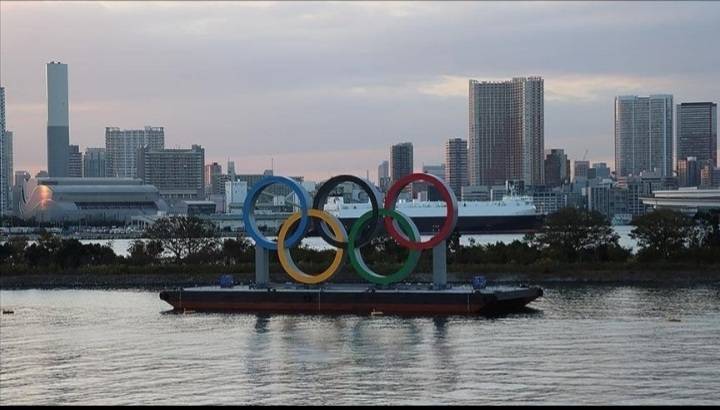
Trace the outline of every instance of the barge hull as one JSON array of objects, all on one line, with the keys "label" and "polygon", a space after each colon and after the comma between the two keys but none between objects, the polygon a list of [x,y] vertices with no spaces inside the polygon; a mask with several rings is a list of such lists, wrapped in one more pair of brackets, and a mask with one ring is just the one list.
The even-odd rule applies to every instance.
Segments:
[{"label": "barge hull", "polygon": [[161,291],[160,298],[170,304],[176,310],[239,312],[346,314],[370,314],[374,312],[401,315],[473,315],[516,311],[542,295],[542,288],[524,288],[505,291],[443,290],[424,290],[420,291],[349,289],[336,290],[328,289],[256,289],[245,287],[229,289],[202,288]]}]

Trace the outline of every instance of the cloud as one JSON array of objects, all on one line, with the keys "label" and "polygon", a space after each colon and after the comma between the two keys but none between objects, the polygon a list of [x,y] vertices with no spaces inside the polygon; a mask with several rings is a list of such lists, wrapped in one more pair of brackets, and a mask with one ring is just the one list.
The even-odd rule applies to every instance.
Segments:
[{"label": "cloud", "polygon": [[[44,65],[52,59],[69,63],[72,141],[81,145],[102,146],[105,126],[140,127],[146,124],[166,126],[168,144],[185,146],[202,141],[208,159],[261,158],[281,154],[288,164],[303,152],[330,152],[334,162],[316,166],[341,169],[347,161],[335,161],[338,152],[364,152],[353,157],[354,169],[371,169],[388,155],[390,144],[410,139],[426,163],[441,162],[444,139],[467,136],[467,79],[506,80],[516,76],[539,75],[545,79],[547,145],[563,144],[569,153],[581,156],[586,147],[599,158],[612,157],[612,97],[619,94],[673,93],[678,101],[717,100],[720,92],[717,76],[720,54],[711,52],[712,40],[720,37],[720,3],[460,2],[43,2],[4,2],[0,2],[0,82],[6,87],[8,124],[17,134],[15,164],[18,169],[37,165],[38,147],[45,147]],[[308,173],[314,157],[308,153]]]}]

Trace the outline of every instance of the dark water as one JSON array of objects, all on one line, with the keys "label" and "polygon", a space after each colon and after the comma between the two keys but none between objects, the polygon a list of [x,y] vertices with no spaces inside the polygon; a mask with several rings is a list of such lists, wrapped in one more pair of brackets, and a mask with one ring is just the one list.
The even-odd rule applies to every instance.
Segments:
[{"label": "dark water", "polygon": [[546,296],[530,305],[537,311],[496,318],[434,318],[272,316],[213,314],[162,314],[169,307],[151,292],[66,290],[54,291],[0,291],[0,306],[16,313],[0,316],[0,404],[388,404],[524,404],[715,404],[720,402],[720,296],[717,288],[703,287],[677,289],[665,288],[591,286],[546,288]]}]

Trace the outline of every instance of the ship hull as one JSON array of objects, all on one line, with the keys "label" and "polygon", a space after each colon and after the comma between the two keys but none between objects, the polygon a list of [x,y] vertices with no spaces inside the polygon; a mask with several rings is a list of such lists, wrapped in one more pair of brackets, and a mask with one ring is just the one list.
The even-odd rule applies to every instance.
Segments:
[{"label": "ship hull", "polygon": [[284,288],[256,289],[245,286],[227,289],[213,288],[194,288],[164,291],[160,293],[160,298],[170,304],[176,311],[223,312],[245,312],[327,314],[355,314],[428,315],[475,315],[505,313],[519,310],[543,294],[542,289],[536,287],[487,290],[476,291],[471,289],[427,290],[373,290],[361,285],[336,289]]},{"label": "ship hull", "polygon": [[[542,215],[519,215],[517,216],[459,216],[456,227],[457,231],[462,234],[482,234],[505,233],[522,233],[535,232],[542,224]],[[411,217],[421,234],[428,235],[437,232],[445,221],[445,216],[439,217],[424,217]],[[340,220],[348,231],[357,218],[342,218],[341,216]]]}]

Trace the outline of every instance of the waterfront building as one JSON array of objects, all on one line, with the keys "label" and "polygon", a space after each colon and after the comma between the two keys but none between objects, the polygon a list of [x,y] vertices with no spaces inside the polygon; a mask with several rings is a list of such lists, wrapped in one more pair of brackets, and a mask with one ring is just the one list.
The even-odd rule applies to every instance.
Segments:
[{"label": "waterfront building", "polygon": [[642,171],[657,172],[662,176],[673,176],[673,95],[650,95],[649,97],[627,96],[619,96],[615,98],[615,164],[617,176],[639,175]]},{"label": "waterfront building", "polygon": [[696,187],[700,185],[701,173],[701,169],[702,165],[711,165],[711,161],[706,161],[704,164],[700,165],[696,157],[691,156],[683,159],[679,159],[677,163],[677,175],[679,187]]},{"label": "waterfront building", "polygon": [[224,197],[225,191],[225,183],[232,180],[230,174],[220,174],[216,175],[213,175],[210,187],[209,195],[218,195]]},{"label": "waterfront building", "polygon": [[391,151],[390,169],[391,171],[391,179],[393,183],[405,176],[413,173],[414,168],[413,159],[413,145],[409,142],[397,144],[392,146]]},{"label": "waterfront building", "polygon": [[245,181],[227,181],[225,184],[225,213],[229,214],[242,213],[244,202],[246,198],[248,190],[248,183]]},{"label": "waterfront building", "polygon": [[83,177],[106,177],[106,148],[86,148],[83,158]]},{"label": "waterfront building", "polygon": [[143,185],[141,180],[128,178],[47,178],[29,179],[23,186],[19,201],[20,215],[23,219],[34,219],[39,222],[61,223],[68,221],[106,221],[129,222],[132,217],[143,216],[154,216],[161,212],[166,212],[167,208],[157,189],[151,185]]},{"label": "waterfront building", "polygon": [[69,145],[68,150],[68,177],[78,178],[82,177],[82,154],[79,150],[79,145]]},{"label": "waterfront building", "polygon": [[703,165],[708,163],[713,167],[717,167],[717,104],[710,102],[692,102],[690,103],[682,103],[677,105],[677,150],[678,172],[679,173],[680,161],[688,159],[690,157],[694,157],[698,163]]},{"label": "waterfront building", "polygon": [[[427,200],[432,201],[441,201],[442,197],[437,189],[429,184],[422,182],[418,183],[413,183],[413,193],[416,195],[422,192],[426,192],[426,196]],[[445,181],[446,167],[444,163],[439,165],[423,165],[422,172],[430,174],[439,178]]]},{"label": "waterfront building", "polygon": [[665,190],[678,189],[678,183],[677,178],[673,177],[663,176],[658,172],[641,172],[640,176],[626,176],[617,178],[617,186],[628,190],[627,203],[627,212],[633,216],[644,215],[647,211],[647,207],[641,200],[641,198],[651,196],[652,193],[659,190]]},{"label": "waterfront building", "polygon": [[602,178],[600,179],[610,178],[611,175],[611,171],[607,164],[603,162],[599,162],[601,163],[594,163],[590,169],[594,170],[594,178]]},{"label": "waterfront building", "polygon": [[160,150],[164,149],[164,127],[157,127],[147,126],[143,129],[125,130],[115,127],[106,127],[105,135],[106,163],[106,176],[111,177],[119,177],[130,178],[138,176],[137,166],[138,150],[144,147],[148,150]]},{"label": "waterfront building", "polygon": [[204,164],[204,149],[198,145],[192,145],[191,149],[151,149],[147,147],[139,149],[137,165],[138,175],[145,183],[155,186],[159,191],[161,196],[173,206],[180,200],[204,200],[204,182],[203,178]]},{"label": "waterfront building", "polygon": [[210,187],[212,184],[213,178],[218,175],[222,174],[222,169],[221,165],[214,161],[213,163],[205,165],[204,170],[204,183],[206,187]]},{"label": "waterfront building", "polygon": [[48,176],[53,177],[68,177],[69,133],[69,105],[68,82],[68,65],[57,62],[51,62],[46,65],[47,95],[47,154]]},{"label": "waterfront building", "polygon": [[590,162],[583,160],[575,160],[573,170],[573,180],[577,180],[579,178],[583,178],[588,179],[590,166]]},{"label": "waterfront building", "polygon": [[468,176],[470,185],[494,185],[503,184],[508,180],[523,180],[526,186],[544,185],[544,83],[541,77],[524,77],[500,82],[469,80],[469,111]]},{"label": "waterfront building", "polygon": [[663,208],[672,209],[687,213],[692,216],[699,211],[708,211],[720,209],[720,189],[699,189],[694,187],[692,188],[683,188],[676,190],[659,190],[652,193],[652,195],[645,195],[641,199],[645,206],[651,207],[656,209]]},{"label": "waterfront building", "polygon": [[235,170],[235,165],[234,161],[228,161],[227,164],[227,173],[230,177],[231,182],[234,179],[236,173]]},{"label": "waterfront building", "polygon": [[389,163],[387,160],[383,160],[378,167],[378,172],[377,185],[381,192],[386,192],[391,184],[391,180],[389,172]]},{"label": "waterfront building", "polygon": [[468,186],[468,141],[460,138],[452,138],[447,140],[445,147],[445,180],[450,187],[454,192],[457,198],[462,198],[462,187]]},{"label": "waterfront building", "polygon": [[545,185],[549,187],[556,187],[570,183],[570,162],[563,149],[550,149],[545,151],[545,161],[544,165],[545,169]]}]

